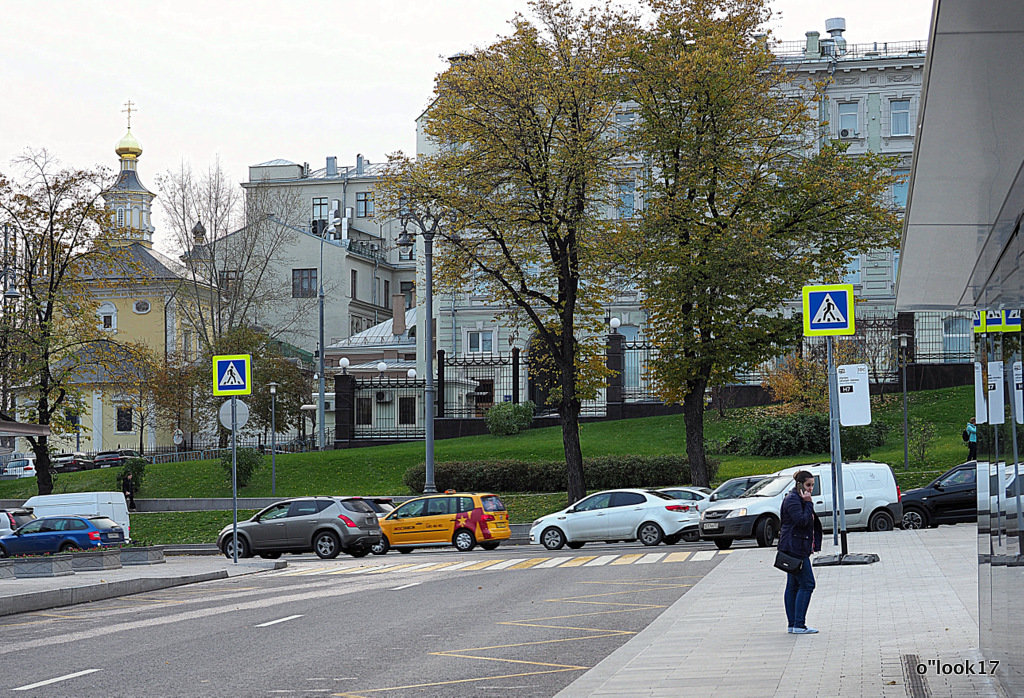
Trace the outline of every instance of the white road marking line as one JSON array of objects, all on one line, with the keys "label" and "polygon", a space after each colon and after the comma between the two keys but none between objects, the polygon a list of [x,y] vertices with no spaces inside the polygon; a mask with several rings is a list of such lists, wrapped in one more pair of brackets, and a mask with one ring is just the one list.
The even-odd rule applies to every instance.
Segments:
[{"label": "white road marking line", "polygon": [[402,571],[405,572],[410,572],[419,570],[424,568],[433,566],[438,563],[425,563],[419,564],[404,568]]},{"label": "white road marking line", "polygon": [[697,551],[691,558],[692,561],[704,561],[713,559],[717,553],[714,551]]},{"label": "white road marking line", "polygon": [[419,582],[415,582],[413,583],[408,584],[394,588],[390,589],[392,590],[401,590],[416,586],[420,584]]},{"label": "white road marking line", "polygon": [[263,623],[255,626],[259,628],[266,627],[287,621],[295,619],[302,617],[301,613],[300,615],[294,615]]},{"label": "white road marking line", "polygon": [[448,567],[443,570],[445,571],[452,571],[461,569],[467,567],[471,565],[476,564],[476,561],[470,560],[471,561],[461,562],[456,564]]},{"label": "white road marking line", "polygon": [[100,669],[89,669],[51,679],[12,689],[15,691],[22,691],[29,690],[67,680],[100,671]]},{"label": "white road marking line", "polygon": [[586,563],[584,566],[601,566],[606,565],[619,557],[617,553],[616,555],[605,555],[597,557],[597,558]]},{"label": "white road marking line", "polygon": [[504,569],[513,565],[524,561],[529,558],[517,558],[515,559],[505,560],[487,568],[487,570],[495,570]]},{"label": "white road marking line", "polygon": [[566,561],[572,558],[564,557],[556,557],[548,560],[535,566],[534,570],[535,569],[544,568],[553,568],[564,563]]},{"label": "white road marking line", "polygon": [[660,562],[662,558],[668,554],[666,553],[649,553],[651,554],[646,554],[641,558],[637,560],[634,564],[648,564]]}]

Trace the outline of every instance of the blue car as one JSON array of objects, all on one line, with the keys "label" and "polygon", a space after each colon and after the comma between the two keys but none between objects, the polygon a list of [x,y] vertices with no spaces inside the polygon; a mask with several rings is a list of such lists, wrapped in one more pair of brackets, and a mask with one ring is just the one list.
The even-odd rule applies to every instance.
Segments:
[{"label": "blue car", "polygon": [[0,537],[0,557],[46,553],[59,553],[119,545],[125,542],[123,529],[110,518],[103,516],[51,516],[32,520],[8,535]]}]

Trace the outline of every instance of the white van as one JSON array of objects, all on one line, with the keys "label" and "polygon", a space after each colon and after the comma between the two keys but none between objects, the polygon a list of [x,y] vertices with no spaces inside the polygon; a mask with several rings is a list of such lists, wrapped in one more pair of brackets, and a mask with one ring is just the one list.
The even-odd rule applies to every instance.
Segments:
[{"label": "white van", "polygon": [[130,540],[130,522],[126,500],[121,492],[81,492],[59,494],[37,495],[28,499],[23,506],[30,509],[37,518],[56,515],[102,515],[108,517],[123,528],[126,541]]},{"label": "white van", "polygon": [[[734,540],[754,538],[761,547],[772,545],[778,536],[782,501],[794,486],[793,475],[799,470],[806,470],[816,477],[811,500],[825,530],[832,530],[832,493],[831,466],[828,462],[788,468],[777,472],[771,477],[756,484],[741,497],[711,505],[702,512],[700,529],[701,539],[714,541],[720,549],[728,549]],[[864,529],[872,531],[893,530],[896,521],[902,521],[902,507],[899,490],[891,467],[884,463],[866,461],[843,463],[845,511],[847,529]]]}]

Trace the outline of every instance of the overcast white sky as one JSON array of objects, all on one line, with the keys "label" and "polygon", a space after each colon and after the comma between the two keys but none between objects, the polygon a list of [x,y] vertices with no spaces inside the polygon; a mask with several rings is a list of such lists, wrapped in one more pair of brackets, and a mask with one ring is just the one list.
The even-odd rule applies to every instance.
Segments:
[{"label": "overcast white sky", "polygon": [[[528,11],[526,0],[197,0],[110,2],[95,0],[0,0],[0,171],[10,172],[10,160],[30,148],[46,148],[68,166],[118,165],[113,146],[127,130],[123,104],[130,98],[139,111],[132,114],[132,131],[144,149],[139,168],[142,181],[154,192],[156,175],[185,162],[202,171],[219,158],[230,178],[240,182],[247,179],[247,166],[278,157],[322,168],[326,156],[337,155],[340,165],[352,165],[358,152],[376,163],[395,150],[415,151],[415,119],[430,99],[434,76],[445,68],[444,56],[487,43],[507,31],[507,22],[517,10]],[[780,40],[802,40],[807,30],[824,31],[825,18],[846,17],[848,42],[927,40],[932,0],[775,0],[772,30]]]}]

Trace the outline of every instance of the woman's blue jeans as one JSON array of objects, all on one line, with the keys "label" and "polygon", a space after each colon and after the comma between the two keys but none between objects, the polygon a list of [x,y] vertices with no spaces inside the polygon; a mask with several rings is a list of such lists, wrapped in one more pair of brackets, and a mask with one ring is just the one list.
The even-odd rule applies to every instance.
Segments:
[{"label": "woman's blue jeans", "polygon": [[786,612],[790,627],[806,628],[806,614],[815,585],[815,581],[809,557],[803,559],[803,563],[799,572],[787,574],[787,582],[784,599]]}]

